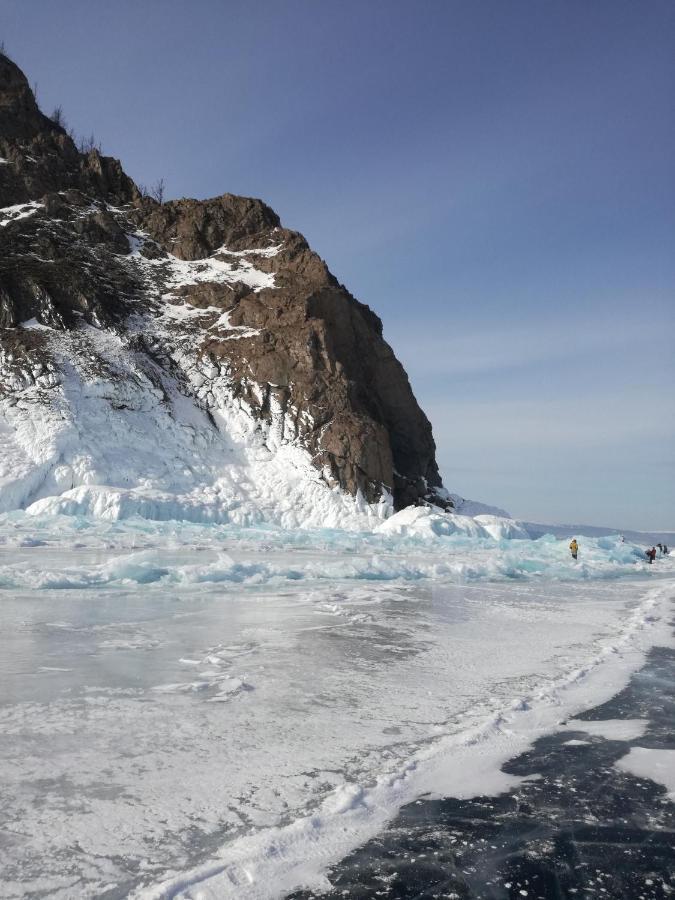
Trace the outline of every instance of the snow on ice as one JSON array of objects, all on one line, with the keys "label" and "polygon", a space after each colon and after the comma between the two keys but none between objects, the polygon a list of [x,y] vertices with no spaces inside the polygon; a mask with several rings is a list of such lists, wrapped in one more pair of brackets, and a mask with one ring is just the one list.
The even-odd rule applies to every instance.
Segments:
[{"label": "snow on ice", "polygon": [[110,889],[137,897],[274,898],[297,886],[326,887],[326,868],[383,828],[401,805],[423,794],[466,796],[506,790],[519,782],[499,767],[540,735],[560,728],[609,735],[638,735],[642,723],[578,722],[569,718],[616,694],[652,644],[669,640],[667,625],[675,568],[669,557],[653,567],[619,537],[582,540],[582,561],[573,565],[566,544],[553,538],[495,537],[479,521],[429,510],[405,510],[385,520],[363,516],[364,530],[285,528],[275,523],[221,524],[59,514],[33,509],[0,515],[0,631],[3,635],[0,674],[5,691],[0,712],[3,823],[8,839],[0,850],[7,898],[42,889],[55,897],[91,896]]},{"label": "snow on ice", "polygon": [[667,791],[667,795],[670,800],[675,801],[675,750],[669,749],[658,749],[638,747],[634,747],[615,764],[618,769],[641,778],[648,779],[664,786]]}]

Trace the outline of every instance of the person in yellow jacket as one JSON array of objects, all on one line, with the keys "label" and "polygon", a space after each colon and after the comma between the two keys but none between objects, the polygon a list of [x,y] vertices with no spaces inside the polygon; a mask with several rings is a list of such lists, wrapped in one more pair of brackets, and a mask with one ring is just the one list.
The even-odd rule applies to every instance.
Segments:
[{"label": "person in yellow jacket", "polygon": [[576,538],[573,538],[569,546],[573,560],[577,560],[578,550],[578,544]]}]

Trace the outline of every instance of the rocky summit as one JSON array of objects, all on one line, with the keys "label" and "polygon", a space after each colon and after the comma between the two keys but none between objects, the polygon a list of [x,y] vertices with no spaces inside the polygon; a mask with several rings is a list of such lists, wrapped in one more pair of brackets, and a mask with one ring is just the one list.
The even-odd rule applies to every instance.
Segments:
[{"label": "rocky summit", "polygon": [[257,521],[325,525],[385,516],[394,508],[423,503],[453,506],[439,476],[430,423],[416,402],[405,371],[382,336],[381,319],[342,286],[300,234],[282,227],[278,215],[261,201],[227,194],[205,201],[186,199],[160,202],[139,189],[118,163],[92,146],[77,146],[56,117],[41,113],[25,76],[13,62],[0,54],[0,460],[0,511],[23,507],[34,513],[70,513],[114,518],[127,515],[250,524]]}]

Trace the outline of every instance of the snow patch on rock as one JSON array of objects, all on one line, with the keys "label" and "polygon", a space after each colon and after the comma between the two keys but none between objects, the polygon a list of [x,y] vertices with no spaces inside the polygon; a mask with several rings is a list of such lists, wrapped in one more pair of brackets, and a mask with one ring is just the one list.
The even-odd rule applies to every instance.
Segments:
[{"label": "snow patch on rock", "polygon": [[280,251],[280,246],[236,252],[230,251],[223,247],[207,258],[198,260],[183,260],[170,254],[156,259],[150,259],[142,255],[142,249],[148,238],[143,232],[127,234],[130,247],[130,258],[150,274],[160,275],[168,288],[175,289],[200,283],[229,284],[244,284],[256,293],[266,288],[274,288],[274,274],[263,272],[255,268],[248,256],[273,257]]},{"label": "snow patch on rock", "polygon": [[6,227],[12,223],[31,216],[35,214],[40,209],[44,208],[44,204],[36,201],[31,201],[26,203],[13,205],[6,207],[0,209],[0,227]]}]

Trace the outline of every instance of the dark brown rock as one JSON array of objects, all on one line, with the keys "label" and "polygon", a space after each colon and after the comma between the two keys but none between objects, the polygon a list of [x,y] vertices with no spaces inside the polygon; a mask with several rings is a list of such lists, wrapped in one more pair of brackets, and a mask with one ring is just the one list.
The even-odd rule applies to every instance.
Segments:
[{"label": "dark brown rock", "polygon": [[65,130],[40,111],[24,74],[8,57],[0,53],[0,157],[8,161],[0,166],[0,206],[7,206],[28,201],[45,194],[75,188],[104,199],[123,204],[140,200],[140,193],[132,181],[124,173],[118,160],[102,155],[95,149],[85,155],[79,153],[72,139]]},{"label": "dark brown rock", "polygon": [[253,246],[267,236],[270,230],[280,225],[279,217],[260,200],[225,194],[220,197],[204,201],[188,199],[169,201],[160,205],[147,200],[131,218],[142,226],[157,243],[166,248],[174,255],[183,260],[198,260],[209,256],[225,245],[231,250],[238,250]]}]

